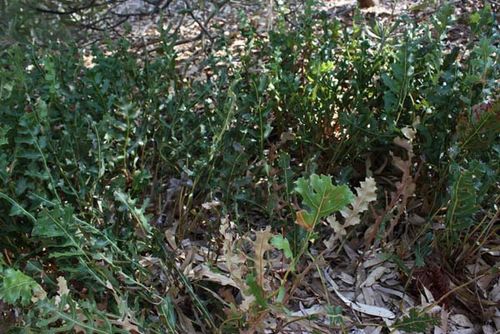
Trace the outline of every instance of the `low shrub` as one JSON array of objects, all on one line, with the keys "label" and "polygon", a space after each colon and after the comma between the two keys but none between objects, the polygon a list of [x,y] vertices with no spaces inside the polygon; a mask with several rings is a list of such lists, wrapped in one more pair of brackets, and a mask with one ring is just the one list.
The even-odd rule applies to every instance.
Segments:
[{"label": "low shrub", "polygon": [[[184,78],[179,73],[173,39],[165,37],[157,56],[132,52],[128,40],[109,42],[84,55],[78,47],[59,43],[43,49],[20,44],[3,49],[0,61],[0,239],[0,299],[18,309],[19,317],[12,322],[13,329],[100,332],[184,332],[192,327],[206,332],[256,324],[269,304],[285,305],[291,291],[287,279],[297,284],[300,277],[296,267],[307,260],[310,246],[324,247],[319,241],[332,234],[321,222],[330,216],[331,226],[343,226],[337,239],[360,238],[369,247],[408,232],[418,238],[407,248],[423,265],[431,253],[437,252],[445,258],[474,256],[470,244],[487,242],[495,232],[493,223],[498,217],[498,134],[499,126],[496,31],[489,7],[471,17],[472,36],[464,49],[450,47],[446,34],[453,23],[451,6],[446,6],[429,22],[417,24],[408,18],[369,25],[358,12],[351,27],[315,11],[311,5],[297,18],[279,15],[275,30],[265,37],[258,34],[250,23],[242,20],[240,35],[247,48],[238,56],[228,52],[231,41],[222,35],[203,64],[210,77]],[[255,247],[255,259],[244,263],[249,273],[240,277],[253,312],[245,313],[236,304],[230,307],[234,317],[225,318],[223,303],[206,292],[214,288],[193,283],[177,260],[172,241],[190,240],[217,253],[229,251],[223,242],[271,226],[256,237],[266,246]],[[283,252],[290,265],[276,294],[264,287],[264,253],[273,248]],[[411,212],[426,218],[428,225],[412,232],[403,219]],[[424,235],[431,231],[433,245],[424,252]],[[323,211],[321,192],[333,203]],[[432,223],[443,223],[444,230],[431,230]],[[356,195],[347,188],[363,182]],[[221,221],[233,223],[220,232]],[[302,211],[296,203],[297,194],[303,201]]]}]

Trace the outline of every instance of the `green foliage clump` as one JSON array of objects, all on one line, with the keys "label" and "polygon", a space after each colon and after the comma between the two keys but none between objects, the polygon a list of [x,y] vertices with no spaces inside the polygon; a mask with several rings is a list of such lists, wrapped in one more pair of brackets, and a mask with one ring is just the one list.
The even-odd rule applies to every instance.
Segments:
[{"label": "green foliage clump", "polygon": [[[9,46],[0,52],[0,251],[9,257],[0,262],[0,299],[18,309],[22,317],[15,326],[51,331],[83,330],[98,333],[139,331],[156,332],[188,332],[183,314],[188,314],[196,327],[212,332],[224,322],[223,313],[209,312],[211,306],[221,307],[220,302],[206,296],[206,287],[194,286],[177,264],[164,230],[174,226],[176,241],[191,238],[219,251],[215,236],[222,216],[231,216],[239,232],[245,233],[264,222],[286,233],[270,240],[292,262],[292,271],[320,230],[320,220],[352,203],[354,196],[348,186],[379,167],[382,172],[401,148],[394,143],[411,129],[417,130],[410,146],[414,153],[409,172],[420,175],[413,194],[427,205],[422,214],[431,220],[444,210],[446,230],[429,239],[418,250],[418,264],[423,266],[431,240],[447,240],[448,247],[455,247],[492,215],[499,172],[498,102],[490,103],[498,89],[497,48],[493,42],[497,36],[489,7],[470,18],[473,35],[465,49],[447,47],[446,36],[453,21],[451,7],[445,6],[430,24],[418,24],[405,17],[398,22],[365,24],[359,13],[350,28],[309,7],[297,19],[281,14],[267,40],[243,19],[240,33],[247,47],[236,65],[216,50],[228,48],[229,41],[222,36],[202,64],[214,72],[210,77],[194,80],[181,77],[174,49],[175,41],[164,36],[156,57],[132,52],[126,39],[93,48],[91,65],[85,63],[78,47],[61,44],[43,49],[23,44]],[[432,318],[412,312],[399,323],[402,329],[419,329]],[[255,276],[248,275],[247,282],[262,307],[268,302]],[[295,195],[300,195],[306,210],[296,212],[293,204]],[[342,323],[339,309],[331,309],[331,322]],[[217,209],[203,209],[203,203],[217,203]],[[182,291],[187,297],[182,303],[173,299]],[[61,277],[70,284],[61,294]],[[386,167],[398,179],[401,172]]]}]

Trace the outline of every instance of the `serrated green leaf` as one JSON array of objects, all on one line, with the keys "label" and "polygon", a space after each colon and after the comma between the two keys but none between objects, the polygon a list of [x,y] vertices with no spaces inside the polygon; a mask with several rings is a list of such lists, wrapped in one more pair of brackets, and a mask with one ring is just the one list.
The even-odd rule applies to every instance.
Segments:
[{"label": "serrated green leaf", "polygon": [[473,160],[463,165],[459,165],[455,163],[451,164],[450,169],[451,180],[450,189],[450,200],[448,207],[446,218],[446,229],[451,239],[456,241],[460,233],[467,230],[477,222],[476,215],[480,210],[482,202],[487,200],[491,190],[494,186],[497,178],[497,173],[485,164],[477,160]]},{"label": "serrated green leaf", "polygon": [[[471,169],[465,169],[454,163],[450,168],[450,172],[452,176],[451,193],[451,202],[448,207],[447,218],[447,223],[450,228],[455,229],[461,229],[472,223],[472,218],[479,208],[477,201],[477,192],[476,183],[480,178],[480,170]],[[459,225],[454,224],[455,221],[460,221]]]},{"label": "serrated green leaf", "polygon": [[312,229],[320,219],[342,209],[354,200],[354,195],[346,185],[338,186],[334,186],[330,176],[312,174],[309,179],[301,178],[296,181],[295,191],[301,195],[303,204],[309,208],[309,212],[304,210],[297,213],[297,219],[298,223],[306,228],[308,227]]},{"label": "serrated green leaf", "polygon": [[410,310],[409,315],[404,317],[399,320],[394,324],[394,328],[408,332],[420,332],[418,333],[426,332],[430,326],[438,324],[440,322],[435,318],[425,313],[421,313],[416,309],[414,308]]},{"label": "serrated green leaf", "polygon": [[123,204],[122,210],[125,210],[131,213],[134,218],[142,229],[148,236],[152,232],[152,228],[148,221],[148,219],[145,215],[145,211],[147,204],[146,202],[140,209],[136,205],[137,200],[131,199],[129,195],[120,191],[115,191],[114,193],[115,199]]},{"label": "serrated green leaf", "polygon": [[248,294],[249,293],[255,297],[256,304],[264,308],[267,307],[267,300],[266,300],[264,292],[260,285],[258,284],[255,276],[251,274],[247,276],[246,281],[247,284],[249,288]]},{"label": "serrated green leaf", "polygon": [[7,134],[11,128],[7,125],[0,127],[0,146],[2,146],[8,144],[8,141]]},{"label": "serrated green leaf", "polygon": [[30,303],[31,299],[42,292],[45,293],[40,285],[30,277],[26,275],[21,271],[10,268],[4,271],[2,285],[0,288],[0,299],[9,304],[16,304],[20,300],[21,305],[26,305]]},{"label": "serrated green leaf", "polygon": [[177,319],[174,306],[171,297],[166,297],[163,302],[160,306],[161,313],[163,316],[168,328],[172,331],[175,331]]},{"label": "serrated green leaf", "polygon": [[58,303],[54,303],[54,300],[47,299],[41,302],[37,305],[40,312],[40,316],[36,321],[36,326],[38,330],[42,329],[42,332],[55,333],[64,333],[73,332],[75,328],[79,328],[83,330],[87,333],[93,333],[104,334],[114,332],[110,321],[102,311],[98,310],[97,306],[95,302],[89,301],[75,302],[68,294],[64,294]]},{"label": "serrated green leaf", "polygon": [[72,235],[75,230],[75,226],[72,224],[73,220],[73,210],[69,207],[63,208],[65,209],[56,208],[52,210],[43,210],[40,214],[34,227],[32,231],[32,235],[41,237],[45,238],[62,237],[68,237]]}]

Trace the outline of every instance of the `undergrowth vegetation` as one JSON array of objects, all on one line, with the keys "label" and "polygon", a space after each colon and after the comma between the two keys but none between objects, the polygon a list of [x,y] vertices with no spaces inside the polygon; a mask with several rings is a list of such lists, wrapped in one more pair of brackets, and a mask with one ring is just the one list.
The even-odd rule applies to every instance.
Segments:
[{"label": "undergrowth vegetation", "polygon": [[[308,271],[322,273],[320,258],[327,252],[341,252],[343,244],[357,239],[359,250],[379,249],[400,267],[402,280],[411,280],[415,269],[437,266],[456,276],[458,287],[465,267],[481,254],[483,248],[498,239],[498,176],[500,161],[497,49],[493,15],[488,7],[470,18],[471,37],[466,46],[449,46],[446,36],[454,22],[452,6],[445,6],[429,22],[417,23],[404,17],[395,21],[367,23],[359,13],[349,27],[309,7],[295,19],[289,12],[277,17],[275,30],[263,37],[242,17],[239,35],[245,42],[244,52],[232,53],[230,37],[221,34],[196,78],[184,78],[178,69],[173,40],[165,36],[156,56],[131,51],[128,40],[110,41],[92,50],[92,63],[84,63],[82,51],[76,46],[57,44],[43,48],[14,43],[0,53],[0,299],[14,311],[2,315],[11,332],[79,332],[94,333],[237,332],[240,327],[258,331],[269,314],[291,314],[294,294]],[[415,318],[430,325],[434,318],[414,309],[391,328],[412,330]],[[343,329],[343,306],[332,302],[328,307],[332,328]],[[231,296],[218,296],[219,286],[231,286]],[[453,291],[432,291],[438,299],[453,295]],[[402,264],[406,259],[415,260],[413,269]],[[388,310],[384,317],[396,317]]]}]

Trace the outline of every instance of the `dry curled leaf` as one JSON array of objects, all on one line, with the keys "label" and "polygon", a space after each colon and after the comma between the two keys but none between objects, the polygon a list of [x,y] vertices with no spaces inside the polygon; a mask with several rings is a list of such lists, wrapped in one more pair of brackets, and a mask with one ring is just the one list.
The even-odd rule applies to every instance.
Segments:
[{"label": "dry curled leaf", "polygon": [[313,227],[313,226],[308,224],[305,219],[304,216],[304,214],[308,213],[304,210],[301,210],[296,213],[296,218],[295,223],[303,228],[308,231],[312,231]]},{"label": "dry curled leaf", "polygon": [[[329,249],[333,248],[336,240],[347,234],[346,227],[356,225],[360,223],[360,214],[367,210],[369,202],[375,201],[377,197],[376,192],[377,189],[375,180],[371,177],[368,177],[360,183],[360,187],[356,187],[357,195],[351,205],[348,206],[341,210],[341,214],[345,220],[344,225],[337,221],[334,215],[329,216],[327,219],[328,224],[333,230],[333,232],[329,239],[324,241],[325,246]],[[298,221],[297,223],[302,226]]]},{"label": "dry curled leaf", "polygon": [[368,204],[373,201],[377,200],[376,190],[377,190],[375,181],[372,177],[368,177],[360,183],[360,187],[356,187],[357,196],[351,206],[346,208],[341,211],[342,216],[345,218],[344,226],[349,226],[356,225],[360,223],[360,214],[368,209]]},{"label": "dry curled leaf", "polygon": [[234,250],[234,245],[236,237],[237,237],[233,231],[234,223],[230,221],[226,218],[221,219],[221,225],[219,230],[224,239],[223,243],[222,252],[222,256],[225,260],[225,263],[230,276],[238,285],[238,288],[242,291],[246,289],[246,285],[244,282],[243,275],[244,277],[245,263],[246,259],[244,255]]},{"label": "dry curled leaf", "polygon": [[254,243],[255,253],[255,262],[256,280],[260,287],[264,288],[264,273],[266,265],[265,252],[272,249],[272,247],[269,243],[269,241],[273,235],[270,231],[270,227],[269,226],[264,230],[256,232],[256,238]]},{"label": "dry curled leaf", "polygon": [[339,287],[330,276],[328,272],[325,269],[324,275],[326,279],[330,285],[331,290],[333,290],[340,299],[349,307],[359,312],[374,316],[390,319],[394,319],[396,316],[393,312],[387,309],[381,307],[369,305],[352,301],[350,300],[339,292]]},{"label": "dry curled leaf", "polygon": [[69,290],[68,288],[66,279],[62,276],[59,276],[58,278],[57,276],[58,294],[61,296],[69,294]]},{"label": "dry curled leaf", "polygon": [[371,272],[370,273],[366,279],[360,286],[361,287],[369,287],[376,283],[382,276],[386,271],[386,268],[382,266],[376,268]]},{"label": "dry curled leaf", "polygon": [[343,236],[347,234],[347,232],[343,225],[337,221],[334,215],[327,217],[327,223],[328,221],[329,225],[333,230],[333,232],[328,240],[324,240],[323,242],[327,248],[328,249],[332,249],[334,245],[336,240],[340,239]]},{"label": "dry curled leaf", "polygon": [[231,278],[223,274],[214,272],[207,266],[203,264],[201,264],[194,270],[196,275],[202,279],[218,283],[221,285],[226,286],[232,286],[236,288],[240,289],[240,286]]},{"label": "dry curled leaf", "polygon": [[68,288],[66,279],[62,276],[58,276],[60,277],[57,277],[57,281],[58,289],[57,294],[55,297],[55,304],[58,305],[61,301],[61,297],[69,294],[69,290]]}]

